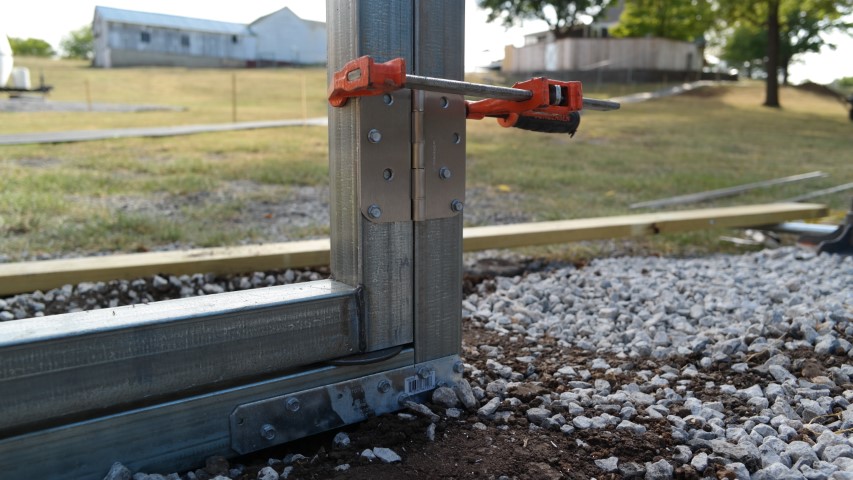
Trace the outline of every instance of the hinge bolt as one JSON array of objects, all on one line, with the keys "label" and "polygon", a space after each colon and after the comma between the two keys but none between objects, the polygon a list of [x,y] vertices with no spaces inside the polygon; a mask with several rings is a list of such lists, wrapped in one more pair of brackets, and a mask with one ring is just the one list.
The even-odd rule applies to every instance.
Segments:
[{"label": "hinge bolt", "polygon": [[464,206],[462,202],[458,200],[453,200],[451,203],[451,209],[455,212],[462,212],[464,208]]},{"label": "hinge bolt", "polygon": [[260,433],[261,437],[269,441],[273,440],[276,436],[276,429],[272,425],[268,424],[264,424],[261,428]]},{"label": "hinge bolt", "polygon": [[391,389],[391,385],[389,381],[387,380],[383,380],[381,381],[380,381],[377,388],[380,393],[386,393]]},{"label": "hinge bolt", "polygon": [[301,407],[300,402],[297,398],[289,398],[286,403],[287,409],[291,411],[292,412],[297,412],[300,408]]},{"label": "hinge bolt", "polygon": [[446,167],[441,167],[439,171],[439,177],[442,179],[447,179],[451,178],[452,174],[452,173],[450,169]]},{"label": "hinge bolt", "polygon": [[368,133],[368,140],[372,143],[378,143],[382,140],[382,135],[380,131],[376,129],[371,129]]},{"label": "hinge bolt", "polygon": [[380,218],[382,213],[381,208],[377,205],[373,204],[368,207],[368,212],[369,216],[376,219]]}]

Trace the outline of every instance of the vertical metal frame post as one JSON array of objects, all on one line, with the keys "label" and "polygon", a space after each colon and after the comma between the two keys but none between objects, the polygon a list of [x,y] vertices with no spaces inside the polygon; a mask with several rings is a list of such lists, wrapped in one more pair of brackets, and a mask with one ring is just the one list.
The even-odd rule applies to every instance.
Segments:
[{"label": "vertical metal frame post", "polygon": [[[372,351],[413,342],[417,362],[458,354],[461,343],[461,295],[462,209],[464,205],[465,162],[465,120],[464,99],[460,96],[401,90],[385,96],[352,98],[345,107],[329,109],[330,170],[332,199],[331,226],[331,264],[334,280],[365,288],[365,313],[362,351]],[[328,69],[330,77],[350,60],[368,54],[381,63],[402,56],[406,61],[408,73],[462,80],[464,69],[464,2],[453,0],[327,0],[329,41]]]},{"label": "vertical metal frame post", "polygon": [[[331,196],[331,268],[333,277],[340,282],[364,287],[365,313],[360,350],[366,352],[411,343],[413,338],[413,226],[408,214],[411,185],[408,173],[410,169],[411,118],[408,95],[396,92],[388,97],[371,97],[352,99],[343,108],[329,108],[329,141]],[[327,0],[328,70],[330,76],[347,62],[360,56],[371,55],[380,62],[402,56],[410,66],[413,58],[413,22],[412,1],[366,0]]]},{"label": "vertical metal frame post", "polygon": [[[465,143],[466,139],[464,98],[459,95],[442,95],[430,94],[425,96],[422,134],[424,151],[418,167],[423,169],[427,219],[414,222],[414,235],[415,361],[419,362],[459,353],[461,347],[462,239],[465,174]],[[464,2],[456,0],[414,0],[415,37],[414,74],[458,80],[462,80],[464,75]]]}]

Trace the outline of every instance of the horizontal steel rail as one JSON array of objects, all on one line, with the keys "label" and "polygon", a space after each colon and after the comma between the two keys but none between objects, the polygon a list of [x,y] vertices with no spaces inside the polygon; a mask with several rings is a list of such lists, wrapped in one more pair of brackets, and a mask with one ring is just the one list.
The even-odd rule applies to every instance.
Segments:
[{"label": "horizontal steel rail", "polygon": [[[324,366],[164,403],[0,440],[0,477],[12,479],[43,479],[60,480],[99,479],[105,476],[113,462],[120,461],[133,471],[170,472],[196,468],[205,457],[213,455],[234,456],[234,434],[230,428],[231,416],[238,407],[292,392],[299,392],[379,373],[402,369],[414,369],[414,352],[409,348],[391,359],[369,365],[345,367]],[[441,362],[433,362],[429,365],[455,365],[458,356]],[[393,382],[388,394],[397,398],[400,387]]]},{"label": "horizontal steel rail", "polygon": [[359,343],[359,305],[357,289],[334,281],[326,280],[314,282],[206,296],[0,323],[0,438],[24,431],[102,415],[130,407],[144,405],[232,385],[357,352]]}]

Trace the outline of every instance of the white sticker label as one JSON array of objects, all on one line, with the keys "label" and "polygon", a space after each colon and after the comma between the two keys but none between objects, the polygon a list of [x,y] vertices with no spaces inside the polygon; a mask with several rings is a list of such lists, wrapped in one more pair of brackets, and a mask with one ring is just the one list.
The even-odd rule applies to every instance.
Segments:
[{"label": "white sticker label", "polygon": [[427,391],[435,388],[435,372],[433,369],[425,379],[417,375],[405,379],[405,393],[408,395],[412,395]]}]

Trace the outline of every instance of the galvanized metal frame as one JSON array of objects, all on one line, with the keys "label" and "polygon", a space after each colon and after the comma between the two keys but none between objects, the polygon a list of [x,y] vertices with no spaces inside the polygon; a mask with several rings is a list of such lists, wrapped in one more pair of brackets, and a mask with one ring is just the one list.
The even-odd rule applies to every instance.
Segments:
[{"label": "galvanized metal frame", "polygon": [[[102,476],[116,460],[136,470],[168,471],[191,468],[207,455],[233,456],[399,408],[401,399],[423,395],[438,384],[453,382],[460,377],[462,210],[464,204],[465,124],[462,96],[396,92],[392,96],[356,99],[343,108],[330,109],[331,247],[332,280],[20,321],[0,323],[0,471],[15,478],[90,478]],[[381,60],[405,57],[411,73],[457,79],[462,77],[464,2],[453,0],[328,0],[329,71],[362,54]]]}]

